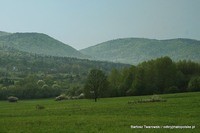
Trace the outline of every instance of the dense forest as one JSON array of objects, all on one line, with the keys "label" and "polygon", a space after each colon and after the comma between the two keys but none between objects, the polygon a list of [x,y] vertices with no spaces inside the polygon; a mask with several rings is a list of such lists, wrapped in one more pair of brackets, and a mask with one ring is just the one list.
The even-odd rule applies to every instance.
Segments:
[{"label": "dense forest", "polygon": [[[200,64],[190,61],[182,60],[184,61],[173,62],[171,58],[167,57],[163,57],[141,63],[136,66],[126,64],[92,61],[84,59],[80,59],[64,57],[45,56],[23,52],[17,50],[9,47],[0,47],[0,99],[6,99],[10,96],[15,96],[21,99],[46,98],[55,97],[61,94],[65,94],[70,97],[77,96],[84,93],[86,98],[92,98],[91,90],[88,89],[87,81],[89,78],[90,72],[96,69],[101,75],[95,77],[97,84],[99,78],[101,83],[95,87],[104,85],[100,91],[100,95],[96,96],[96,98],[103,97],[114,97],[134,95],[146,95],[168,93],[175,93],[191,91],[200,91]],[[106,84],[102,83],[106,81]]]},{"label": "dense forest", "polygon": [[141,63],[137,66],[133,66],[127,69],[119,70],[113,69],[109,75],[108,74],[108,79],[110,87],[109,92],[110,96],[115,96],[138,95],[149,95],[153,94],[174,93],[192,91],[200,91],[200,64],[193,62],[184,60],[182,61],[174,62],[168,57],[163,57],[156,59]]},{"label": "dense forest", "polygon": [[126,64],[104,62],[94,61],[90,61],[85,59],[81,59],[65,57],[46,56],[42,55],[28,53],[19,51],[13,48],[8,47],[0,47],[0,99],[7,99],[7,97],[11,95],[16,96],[22,99],[54,97],[61,94],[61,93],[65,93],[72,96],[80,94],[82,91],[84,83],[88,73],[91,69],[99,69],[107,73],[109,73],[113,68],[120,69],[131,66]]},{"label": "dense forest", "polygon": [[102,74],[99,70],[92,70],[88,76],[84,89],[87,98],[109,97],[114,97],[140,95],[148,95],[157,94],[172,93],[189,92],[200,91],[200,64],[193,62],[184,60],[178,62],[174,62],[168,57],[162,57],[154,60],[147,61],[140,64],[136,66],[132,66],[129,68],[122,69],[120,70],[114,69],[107,75],[107,80],[103,80],[106,74]]},{"label": "dense forest", "polygon": [[26,52],[31,53],[41,54],[50,56],[69,57],[84,58],[88,57],[82,54],[78,51],[70,46],[59,41],[45,34],[41,33],[11,33],[1,32],[0,30],[0,45],[1,47],[5,46],[14,48],[18,50]]},{"label": "dense forest", "polygon": [[141,62],[166,56],[170,57],[173,61],[186,60],[191,60],[200,63],[200,54],[198,54],[200,50],[200,41],[191,39],[177,38],[178,39],[161,40],[142,38],[120,38],[122,39],[117,39],[108,41],[80,50],[82,53],[91,57],[96,60],[100,60],[125,63],[136,65],[137,65]]}]

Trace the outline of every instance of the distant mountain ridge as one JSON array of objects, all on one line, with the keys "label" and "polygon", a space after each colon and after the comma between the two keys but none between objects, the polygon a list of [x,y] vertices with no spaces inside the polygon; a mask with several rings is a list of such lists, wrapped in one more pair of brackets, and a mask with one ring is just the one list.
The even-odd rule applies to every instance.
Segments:
[{"label": "distant mountain ridge", "polygon": [[0,31],[0,36],[10,35],[11,33],[6,32],[2,31]]},{"label": "distant mountain ridge", "polygon": [[164,40],[149,39],[143,38],[124,38],[112,40],[98,44],[94,46],[83,49],[79,51],[70,46],[59,41],[45,34],[41,33],[11,33],[0,31],[0,47],[9,47],[21,51],[43,55],[63,57],[71,57],[88,59],[93,60],[108,61],[120,63],[133,64],[135,65],[144,61],[157,58],[164,56],[168,56],[175,61],[182,60],[191,60],[196,62],[200,62],[200,41],[191,39],[185,39],[183,38]]},{"label": "distant mountain ridge", "polygon": [[117,39],[105,42],[80,50],[83,54],[87,54],[89,56],[93,57],[93,59],[100,60],[116,62],[133,64],[137,64],[148,60],[153,59],[164,56],[168,56],[174,60],[174,61],[183,60],[190,60],[198,62],[200,62],[200,41],[196,40],[180,38],[176,39],[162,40],[151,39],[141,38],[124,38],[120,39]]},{"label": "distant mountain ridge", "polygon": [[87,57],[75,49],[70,46],[63,43],[45,34],[41,33],[20,33],[6,34],[6,32],[0,32],[0,46],[5,47],[11,47],[21,51],[32,53],[34,53],[44,55],[56,56],[65,57],[70,57],[85,58]]}]

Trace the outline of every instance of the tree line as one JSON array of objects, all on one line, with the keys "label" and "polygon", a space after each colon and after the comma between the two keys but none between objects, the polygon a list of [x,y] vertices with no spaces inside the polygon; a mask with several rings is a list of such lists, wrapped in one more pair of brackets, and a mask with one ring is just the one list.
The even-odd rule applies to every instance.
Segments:
[{"label": "tree line", "polygon": [[[200,91],[200,64],[190,61],[185,60],[177,62],[173,62],[171,58],[167,57],[162,57],[157,59],[144,62],[136,66],[131,66],[130,68],[126,68],[121,70],[114,69],[107,75],[99,70],[92,70],[88,76],[84,89],[87,98],[108,97],[130,96],[135,95],[146,95],[157,94],[172,93]],[[106,80],[101,81],[104,80],[106,75]]]},{"label": "tree line", "polygon": [[[65,94],[71,96],[78,96],[84,92],[85,98],[94,98],[96,102],[98,97],[119,97],[124,96],[145,95],[183,92],[200,91],[200,64],[190,61],[182,60],[184,61],[174,62],[168,57],[162,57],[157,59],[152,60],[141,63],[136,66],[123,67],[120,65],[121,69],[115,67],[110,71],[106,69],[96,67],[86,68],[91,71],[88,71],[83,74],[71,74],[62,72],[56,73],[46,73],[42,71],[37,72],[33,73],[29,73],[25,76],[19,76],[18,73],[20,71],[14,71],[10,74],[14,77],[9,79],[9,75],[5,77],[3,72],[0,81],[0,99],[6,99],[10,96],[15,96],[21,99],[27,99],[46,98],[55,97],[61,94]],[[37,57],[40,59],[43,57]]]}]

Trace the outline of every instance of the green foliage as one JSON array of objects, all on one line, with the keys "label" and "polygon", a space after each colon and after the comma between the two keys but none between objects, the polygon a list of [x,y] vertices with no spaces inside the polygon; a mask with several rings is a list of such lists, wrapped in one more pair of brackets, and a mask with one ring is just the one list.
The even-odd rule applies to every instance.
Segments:
[{"label": "green foliage", "polygon": [[[134,66],[128,69],[118,70],[113,70],[108,77],[110,85],[110,91],[112,91],[109,96],[116,96],[137,95],[147,95],[167,93],[174,93],[190,91],[199,91],[198,82],[196,77],[195,81],[193,78],[200,74],[200,64],[189,61],[180,61],[176,63],[172,61],[169,57],[162,57],[157,59],[144,62],[136,66]],[[187,88],[191,88],[189,89],[187,91]],[[189,82],[189,87],[188,85]]]},{"label": "green foliage", "polygon": [[89,98],[92,94],[92,96],[95,100],[96,103],[97,99],[97,98],[106,96],[106,89],[108,89],[108,83],[106,75],[103,72],[103,71],[96,69],[92,69],[89,74],[86,81],[84,88],[86,90],[84,90],[86,97],[88,97]]},{"label": "green foliage", "polygon": [[[175,93],[189,91],[199,91],[198,86],[198,80],[192,78],[200,75],[200,64],[190,61],[183,60],[176,63],[171,60],[179,59],[179,58],[175,58],[173,54],[169,54],[169,56],[161,57],[160,52],[166,54],[171,50],[178,48],[174,53],[179,54],[178,49],[185,53],[189,59],[192,51],[194,54],[190,57],[200,58],[195,54],[195,50],[199,50],[199,41],[184,39],[167,40],[163,41],[143,39],[136,39],[132,38],[128,39],[120,39],[111,41],[92,47],[91,52],[102,54],[103,58],[109,59],[105,52],[110,56],[109,54],[116,55],[115,58],[122,59],[130,56],[132,61],[136,60],[140,61],[140,58],[146,57],[141,60],[145,60],[158,57],[160,58],[143,62],[136,66],[132,66],[124,64],[95,61],[91,61],[84,59],[68,58],[67,55],[55,55],[55,53],[50,54],[52,49],[57,53],[62,54],[62,51],[59,52],[55,50],[56,48],[65,50],[65,53],[71,53],[64,48],[64,44],[44,34],[32,33],[25,33],[6,34],[2,33],[0,37],[0,99],[7,99],[8,96],[15,95],[21,99],[44,98],[54,97],[64,93],[72,97],[77,97],[84,92],[86,98],[110,97],[136,95],[149,95],[163,93]],[[90,70],[97,69],[102,70],[106,74],[96,71],[99,76],[87,76]],[[39,49],[48,57],[36,54],[30,54]],[[102,48],[103,48],[102,53],[97,51]],[[181,54],[180,53],[180,58],[184,59]],[[108,74],[108,79],[104,76]],[[188,51],[185,50],[186,45]],[[50,50],[46,52],[44,49]],[[149,56],[152,54],[157,56]],[[111,56],[112,61],[116,61],[112,58]],[[93,48],[97,50],[92,51]],[[107,50],[113,48],[111,51]],[[192,45],[195,48],[191,48]],[[155,49],[160,51],[154,51]],[[104,84],[100,84],[101,81]],[[115,50],[120,49],[121,51]]]},{"label": "green foliage", "polygon": [[2,89],[0,89],[0,99],[4,99],[5,100],[8,96],[13,95],[14,95],[20,98],[21,99],[27,99],[44,98],[53,97],[59,95],[62,91],[62,89],[60,88],[52,88],[45,84],[42,86],[40,86],[36,83],[38,83],[38,78],[39,77],[31,75],[33,76],[29,76],[19,81],[18,84],[9,86],[7,87],[2,87]]},{"label": "green foliage", "polygon": [[0,31],[0,36],[4,36],[12,34],[11,33]]},{"label": "green foliage", "polygon": [[[66,78],[70,79],[72,82],[75,78],[79,79],[77,78],[81,79],[80,74],[85,75],[89,72],[90,69],[98,68],[103,70],[107,72],[111,70],[112,68],[116,68],[116,69],[125,67],[130,65],[128,65],[116,63],[114,63],[95,61],[91,61],[83,59],[70,58],[66,57],[43,56],[42,56],[34,54],[30,54],[25,52],[22,52],[12,48],[6,48],[0,47],[0,72],[1,76],[7,77],[11,76],[8,74],[20,74],[22,78],[23,77],[28,75],[29,74],[41,74],[39,75],[44,76],[48,73],[49,74],[56,74],[56,76],[61,76],[58,74],[65,74]],[[50,77],[46,77],[48,81],[52,76],[53,75],[47,75]],[[3,81],[1,80],[0,80],[1,83]]]},{"label": "green foliage", "polygon": [[[17,96],[21,99],[42,98],[46,98],[58,96],[62,93],[70,94],[68,95],[73,96],[79,96],[83,91],[83,86],[86,80],[87,75],[90,70],[96,68],[101,69],[107,73],[113,68],[119,69],[130,65],[94,61],[64,57],[41,56],[34,54],[30,54],[25,52],[21,52],[15,49],[11,48],[0,47],[0,99],[7,99],[8,96],[13,95]],[[5,86],[8,89],[4,89]],[[75,88],[78,86],[78,89]]]},{"label": "green foliage", "polygon": [[196,77],[195,77],[190,80],[188,86],[188,90],[191,91],[200,91],[200,76]]},{"label": "green foliage", "polygon": [[52,88],[57,89],[61,88],[60,87],[58,84],[54,84],[53,83]]},{"label": "green foliage", "polygon": [[7,78],[3,78],[1,79],[0,80],[0,84],[4,85],[2,86],[7,86],[15,84],[13,83],[15,82],[11,79]]},{"label": "green foliage", "polygon": [[37,85],[41,87],[46,84],[45,83],[43,80],[42,80],[38,80]]},{"label": "green foliage", "polygon": [[196,62],[200,62],[200,57],[199,53],[200,49],[200,41],[189,39],[182,39],[160,40],[150,39],[140,38],[126,38],[122,39],[118,39],[105,42],[99,44],[82,50],[81,51],[83,54],[88,55],[94,58],[94,59],[108,61],[126,63],[132,64],[136,65],[144,61],[159,58],[163,56],[169,56],[172,60],[177,61],[185,59],[186,60],[191,60]]},{"label": "green foliage", "polygon": [[[54,56],[67,57],[74,57],[85,58],[86,56],[82,54],[81,53],[70,46],[63,43],[59,41],[54,39],[47,35],[39,33],[14,33],[12,34],[7,34],[6,36],[0,36],[0,46],[9,47],[22,51],[44,55]],[[0,34],[1,35],[1,32]]]},{"label": "green foliage", "polygon": [[164,93],[176,93],[180,92],[179,88],[176,86],[172,86],[168,88],[166,88]]},{"label": "green foliage", "polygon": [[112,69],[108,77],[109,87],[109,91],[110,97],[116,96],[120,96],[120,85],[121,85],[123,81],[122,80],[122,75],[121,71],[116,69]]},{"label": "green foliage", "polygon": [[70,86],[71,87],[67,90],[67,94],[72,97],[75,96],[77,96],[81,94],[82,92],[83,94],[83,88],[80,88],[82,87],[75,85],[74,85]]},{"label": "green foliage", "polygon": [[43,105],[37,104],[36,107],[37,110],[41,110],[46,108],[43,106]]}]

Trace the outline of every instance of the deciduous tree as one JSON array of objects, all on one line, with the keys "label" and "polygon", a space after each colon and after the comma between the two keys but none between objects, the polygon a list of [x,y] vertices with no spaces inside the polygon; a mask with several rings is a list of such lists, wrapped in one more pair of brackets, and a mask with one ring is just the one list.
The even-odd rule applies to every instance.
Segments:
[{"label": "deciduous tree", "polygon": [[107,78],[103,71],[96,69],[92,69],[89,74],[87,78],[87,80],[84,88],[86,97],[88,97],[88,98],[92,96],[94,99],[96,103],[97,99],[97,98],[102,97],[107,94],[105,94],[105,93],[108,86],[108,83]]}]

